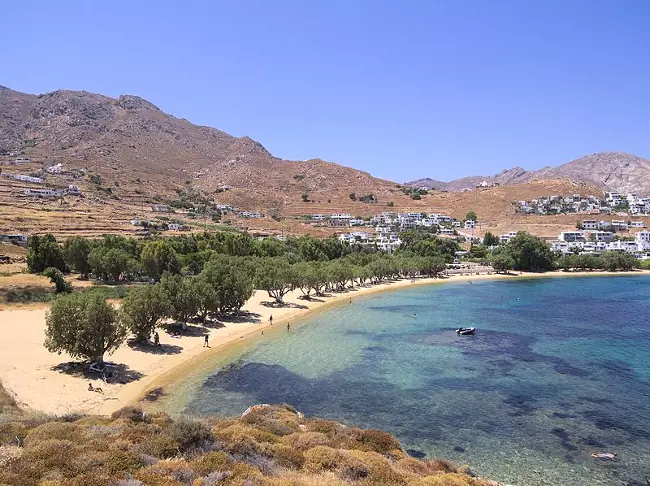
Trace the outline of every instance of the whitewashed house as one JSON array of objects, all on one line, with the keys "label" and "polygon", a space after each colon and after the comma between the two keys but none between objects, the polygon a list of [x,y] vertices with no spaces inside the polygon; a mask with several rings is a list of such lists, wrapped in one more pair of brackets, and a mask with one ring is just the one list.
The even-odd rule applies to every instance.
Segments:
[{"label": "whitewashed house", "polygon": [[349,227],[351,218],[350,214],[343,213],[331,214],[327,224],[331,227]]},{"label": "whitewashed house", "polygon": [[594,220],[583,220],[581,224],[583,230],[597,230],[598,228],[598,223]]},{"label": "whitewashed house", "polygon": [[46,172],[50,173],[51,174],[61,174],[63,171],[63,167],[61,163],[59,163],[52,166],[46,168]]}]

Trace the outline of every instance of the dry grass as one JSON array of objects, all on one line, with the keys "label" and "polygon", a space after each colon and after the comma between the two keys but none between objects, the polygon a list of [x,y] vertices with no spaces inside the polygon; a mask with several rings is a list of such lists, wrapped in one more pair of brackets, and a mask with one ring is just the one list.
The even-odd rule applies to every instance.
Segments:
[{"label": "dry grass", "polygon": [[15,416],[0,420],[0,484],[27,486],[45,484],[56,485],[185,485],[202,486],[225,485],[314,486],[356,484],[360,485],[415,486],[487,486],[494,483],[476,479],[456,470],[455,466],[443,461],[421,461],[407,457],[396,439],[382,432],[341,427],[333,422],[305,418],[287,406],[259,406],[242,418],[201,422],[174,420],[162,413],[148,415],[133,406],[117,412],[110,418],[94,416],[73,416],[54,418]]}]

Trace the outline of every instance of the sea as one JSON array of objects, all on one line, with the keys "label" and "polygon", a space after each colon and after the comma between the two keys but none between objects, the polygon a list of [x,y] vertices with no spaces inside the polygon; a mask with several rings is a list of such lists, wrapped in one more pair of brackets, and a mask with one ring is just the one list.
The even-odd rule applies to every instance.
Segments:
[{"label": "sea", "polygon": [[[422,458],[446,458],[469,466],[477,475],[519,486],[629,485],[646,486],[650,483],[650,276],[618,276],[614,277],[541,278],[420,285],[358,298],[350,291],[351,302],[292,323],[291,331],[279,327],[213,366],[189,392],[180,411],[194,416],[213,415],[232,416],[241,414],[250,404],[289,403],[309,416],[322,417],[365,428],[382,429],[393,433],[412,456]],[[616,461],[593,459],[590,453],[616,452]],[[457,336],[454,330],[460,326],[477,328],[474,336]]]}]

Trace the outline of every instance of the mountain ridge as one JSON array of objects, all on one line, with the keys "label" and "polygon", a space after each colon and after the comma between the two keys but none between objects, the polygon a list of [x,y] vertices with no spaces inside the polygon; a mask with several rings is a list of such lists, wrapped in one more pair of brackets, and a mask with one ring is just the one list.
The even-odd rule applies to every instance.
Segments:
[{"label": "mountain ridge", "polygon": [[520,167],[516,167],[504,170],[492,176],[469,176],[447,182],[426,178],[404,183],[410,187],[427,187],[433,189],[455,192],[474,188],[483,182],[487,185],[509,185],[527,183],[538,180],[565,179],[575,182],[582,182],[595,185],[607,190],[629,193],[634,192],[650,196],[650,161],[641,157],[623,152],[600,152],[581,157],[557,166],[546,166],[537,170],[526,170]]}]

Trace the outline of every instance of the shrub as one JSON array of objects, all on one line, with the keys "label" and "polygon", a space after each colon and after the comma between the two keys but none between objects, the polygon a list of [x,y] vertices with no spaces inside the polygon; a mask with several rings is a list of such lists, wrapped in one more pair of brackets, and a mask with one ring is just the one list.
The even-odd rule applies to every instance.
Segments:
[{"label": "shrub", "polygon": [[168,428],[167,433],[171,438],[179,444],[178,448],[182,452],[192,448],[199,448],[203,447],[208,443],[214,443],[214,437],[211,431],[205,424],[198,422],[186,420],[177,420]]},{"label": "shrub", "polygon": [[273,458],[278,465],[285,468],[294,469],[301,469],[305,462],[305,456],[299,451],[297,451],[290,447],[280,444],[273,447]]},{"label": "shrub", "polygon": [[220,452],[211,452],[200,457],[194,460],[190,463],[192,469],[202,475],[208,475],[213,472],[218,471],[224,471],[228,469],[231,464],[231,462],[228,457],[224,452],[218,451]]},{"label": "shrub", "polygon": [[30,431],[25,438],[24,445],[27,447],[49,439],[53,439],[65,441],[70,441],[73,443],[78,443],[83,441],[85,436],[84,429],[77,424],[64,422],[49,422],[38,426]]},{"label": "shrub", "polygon": [[307,431],[293,434],[284,437],[284,441],[298,451],[305,451],[320,445],[329,445],[330,443],[328,436],[320,432],[311,432]]},{"label": "shrub", "polygon": [[141,408],[133,406],[128,406],[120,409],[114,412],[111,416],[112,420],[123,419],[132,422],[137,423],[142,422],[149,423],[151,422],[151,418],[143,412]]},{"label": "shrub", "polygon": [[384,454],[395,449],[401,449],[401,445],[398,440],[386,432],[375,430],[365,430],[354,428],[346,429],[346,435],[348,435],[347,448],[368,451],[372,451]]}]

